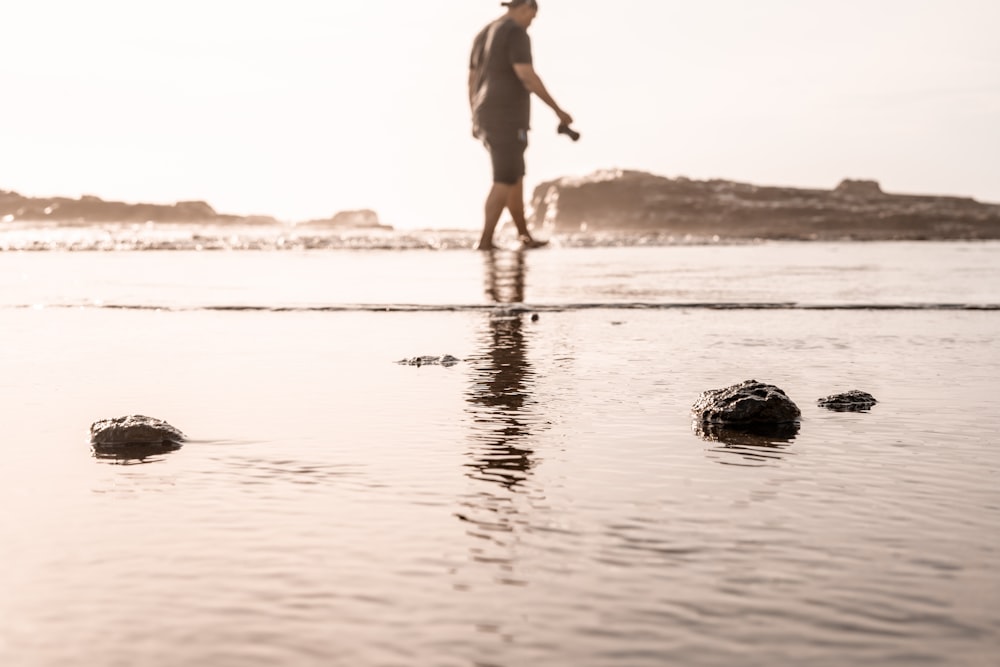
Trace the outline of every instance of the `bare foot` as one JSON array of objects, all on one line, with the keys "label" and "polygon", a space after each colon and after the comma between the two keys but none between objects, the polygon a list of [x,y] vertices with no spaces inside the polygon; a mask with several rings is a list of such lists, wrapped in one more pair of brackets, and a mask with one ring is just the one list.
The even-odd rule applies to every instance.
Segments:
[{"label": "bare foot", "polygon": [[522,249],[527,249],[540,248],[545,246],[549,243],[546,239],[545,241],[535,239],[531,237],[522,236],[519,239]]}]

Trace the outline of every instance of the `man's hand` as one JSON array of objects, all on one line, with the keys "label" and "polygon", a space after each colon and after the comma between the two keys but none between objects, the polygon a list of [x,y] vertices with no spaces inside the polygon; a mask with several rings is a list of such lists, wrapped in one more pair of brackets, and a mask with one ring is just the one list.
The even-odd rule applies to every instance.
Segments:
[{"label": "man's hand", "polygon": [[572,123],[572,117],[558,106],[547,90],[531,64],[525,63],[517,63],[512,66],[516,74],[528,91],[536,95],[554,111],[559,118],[561,123],[568,125]]}]

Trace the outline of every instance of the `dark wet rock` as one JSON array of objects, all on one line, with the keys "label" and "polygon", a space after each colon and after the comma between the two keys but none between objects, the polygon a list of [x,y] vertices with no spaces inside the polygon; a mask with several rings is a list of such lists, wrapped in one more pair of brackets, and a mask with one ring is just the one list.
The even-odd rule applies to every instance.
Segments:
[{"label": "dark wet rock", "polygon": [[187,438],[181,431],[164,421],[141,415],[130,415],[122,417],[100,420],[90,426],[91,444],[96,448],[110,448],[143,445],[162,445],[166,443],[177,445]]},{"label": "dark wet rock", "polygon": [[857,412],[870,410],[878,401],[870,394],[866,392],[858,390],[851,390],[847,392],[831,395],[817,400],[817,404],[822,407],[835,411],[846,412]]},{"label": "dark wet rock", "polygon": [[905,195],[884,193],[877,181],[846,179],[833,190],[762,186],[723,180],[700,181],[682,177],[670,178],[639,171],[609,170],[578,178],[563,178],[539,184],[532,196],[532,225],[563,233],[624,231],[665,234],[691,240],[738,239],[857,240],[928,239],[1000,239],[1000,205],[981,203],[971,198],[929,195]]},{"label": "dark wet rock", "polygon": [[438,365],[448,367],[458,364],[461,360],[451,355],[446,355],[440,356],[419,356],[401,360],[397,364],[413,366]]},{"label": "dark wet rock", "polygon": [[718,425],[745,431],[749,429],[766,429],[771,426],[779,426],[797,423],[802,413],[795,403],[778,387],[753,380],[749,380],[721,389],[703,392],[693,406],[692,411],[696,424],[707,424]]}]

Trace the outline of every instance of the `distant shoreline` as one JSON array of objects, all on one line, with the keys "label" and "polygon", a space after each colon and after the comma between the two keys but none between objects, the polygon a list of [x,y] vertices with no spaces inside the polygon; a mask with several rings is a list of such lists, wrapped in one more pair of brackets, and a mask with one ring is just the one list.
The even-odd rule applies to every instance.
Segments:
[{"label": "distant shoreline", "polygon": [[[117,201],[108,201],[92,195],[85,195],[75,199],[66,197],[26,197],[12,191],[0,190],[0,230],[7,223],[52,223],[68,226],[86,226],[106,224],[161,224],[285,226],[291,224],[282,222],[270,215],[239,215],[219,213],[206,201],[182,201],[171,204],[129,203]],[[331,227],[341,228],[392,229],[379,221],[376,213],[369,209],[353,211],[341,211],[328,218],[297,222],[297,226],[322,228]]]},{"label": "distant shoreline", "polygon": [[[609,170],[578,178],[567,177],[541,183],[532,194],[530,220],[534,228],[561,235],[616,234],[658,236],[654,244],[777,241],[931,241],[1000,239],[1000,205],[983,203],[967,197],[884,193],[876,181],[847,179],[831,190],[755,185],[723,180],[698,181],[681,177],[669,178],[639,171]],[[148,224],[242,226],[289,229],[302,233],[352,230],[408,233],[382,223],[373,209],[341,211],[328,218],[289,223],[267,215],[236,215],[220,213],[205,201],[182,201],[172,204],[124,203],[87,195],[75,199],[64,197],[26,197],[12,191],[0,190],[0,231],[25,225],[69,227]]]}]

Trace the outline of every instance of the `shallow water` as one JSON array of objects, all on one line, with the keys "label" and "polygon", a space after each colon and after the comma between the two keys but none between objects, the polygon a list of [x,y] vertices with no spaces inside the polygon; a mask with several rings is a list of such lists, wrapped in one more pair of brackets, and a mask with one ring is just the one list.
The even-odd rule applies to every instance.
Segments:
[{"label": "shallow water", "polygon": [[564,248],[558,246],[531,254],[498,252],[493,262],[474,252],[413,250],[246,251],[204,252],[182,250],[143,252],[0,252],[0,306],[127,307],[176,309],[223,308],[350,310],[396,306],[428,310],[490,308],[498,301],[526,301],[536,308],[628,307],[665,308],[677,305],[815,307],[897,307],[950,306],[1000,307],[1000,242],[958,243],[771,243],[754,245]]},{"label": "shallow water", "polygon": [[[8,436],[0,477],[0,664],[8,665],[844,665],[993,665],[1000,646],[998,383],[1000,356],[1000,305],[1000,244],[771,244],[763,246],[567,249],[483,257],[467,252],[0,253],[0,403]],[[803,410],[801,429],[791,440],[716,442],[695,435],[687,412],[699,392],[753,377],[782,386]],[[85,430],[94,419],[132,412],[168,419],[192,438],[176,452],[118,461],[93,458]],[[850,388],[866,389],[881,401],[868,413],[836,413],[817,408],[815,398]],[[405,357],[448,353],[464,360],[452,368],[394,364]]]}]

